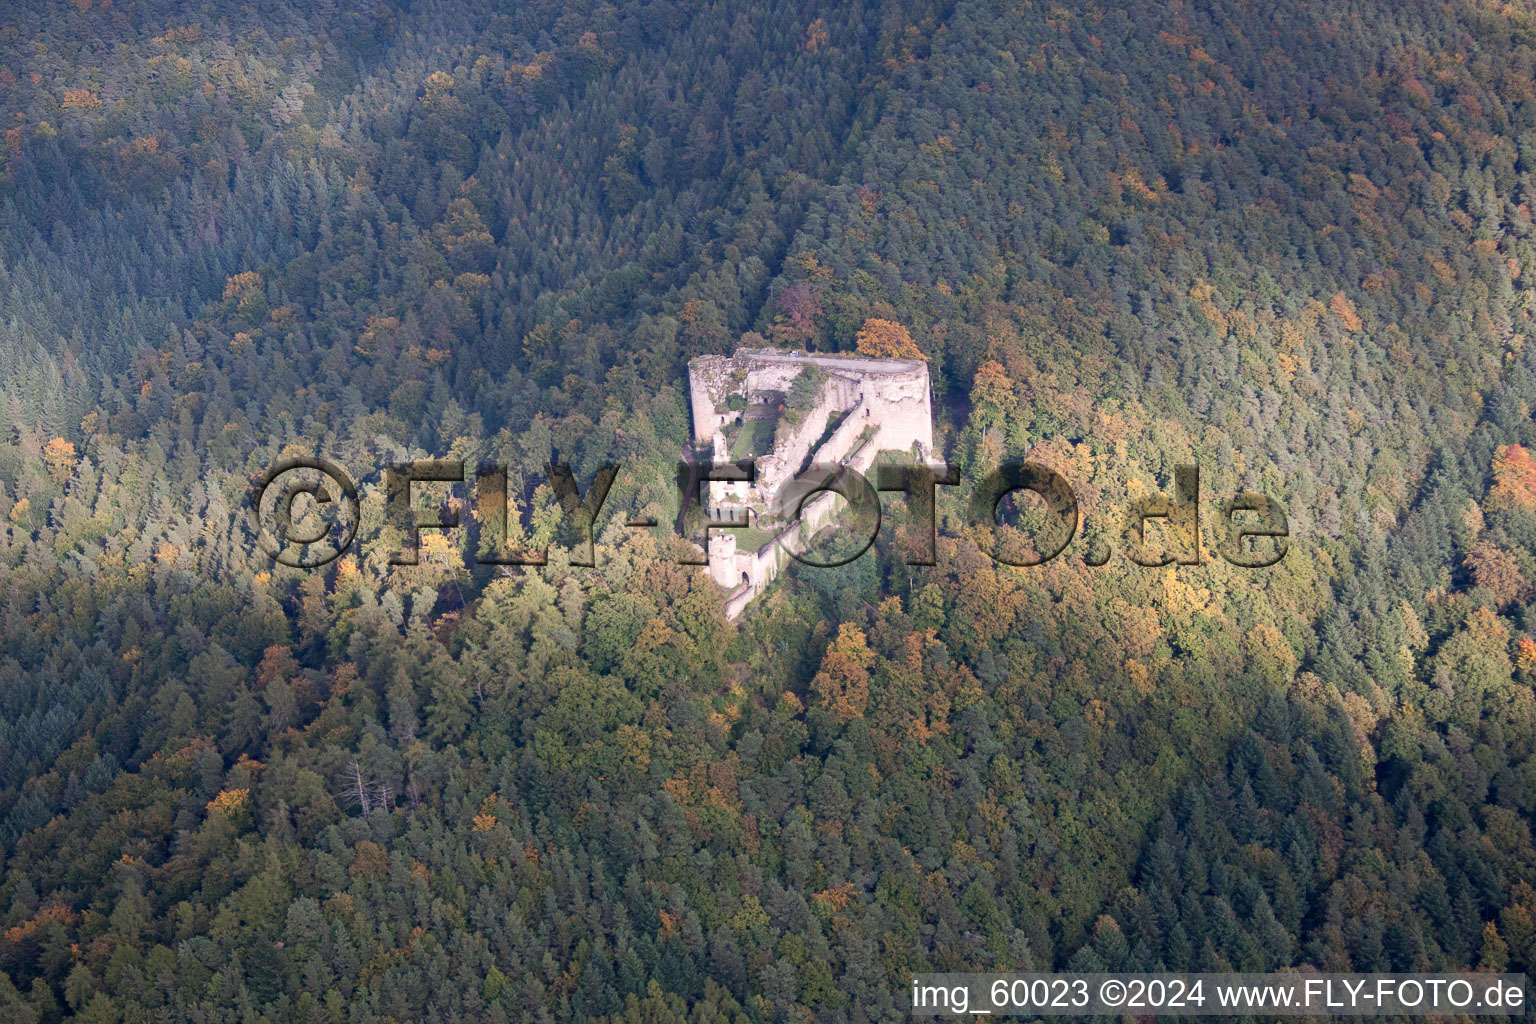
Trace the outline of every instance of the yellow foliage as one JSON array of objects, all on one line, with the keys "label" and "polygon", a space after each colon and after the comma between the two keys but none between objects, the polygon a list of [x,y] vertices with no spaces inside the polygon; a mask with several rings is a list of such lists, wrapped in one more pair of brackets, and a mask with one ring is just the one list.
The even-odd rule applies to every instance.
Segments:
[{"label": "yellow foliage", "polygon": [[1198,305],[1203,316],[1215,325],[1218,335],[1224,339],[1230,331],[1228,318],[1213,301],[1214,288],[1203,280],[1197,280],[1190,290],[1189,295]]},{"label": "yellow foliage", "polygon": [[659,618],[652,618],[647,621],[635,643],[636,650],[651,651],[673,642],[679,639],[679,634]]},{"label": "yellow foliage", "polygon": [[974,402],[991,406],[1002,411],[1008,411],[1013,408],[1017,400],[1013,384],[1007,375],[1005,368],[995,360],[988,359],[980,364],[973,379],[972,398]]},{"label": "yellow foliage", "polygon": [[76,464],[76,449],[72,443],[60,437],[55,437],[44,446],[43,458],[53,475],[57,478],[67,477],[73,470]]},{"label": "yellow foliage", "polygon": [[832,712],[840,723],[845,724],[863,715],[869,696],[869,680],[868,671],[874,660],[874,653],[867,647],[865,635],[851,623],[844,623],[823,658],[820,671],[812,681],[811,688],[818,698],[818,703]]},{"label": "yellow foliage", "polygon": [[1154,202],[1158,201],[1159,194],[1142,179],[1139,169],[1130,166],[1120,177],[1121,184],[1133,194],[1142,199]]},{"label": "yellow foliage", "polygon": [[1251,653],[1269,658],[1282,665],[1293,665],[1296,660],[1294,651],[1289,642],[1277,628],[1267,623],[1258,623],[1247,635],[1248,645]]},{"label": "yellow foliage", "polygon": [[1156,692],[1156,686],[1151,681],[1149,667],[1133,658],[1126,661],[1126,669],[1132,685],[1140,697],[1147,697]]},{"label": "yellow foliage", "polygon": [[249,290],[261,287],[263,280],[260,274],[253,271],[246,271],[234,275],[228,278],[222,297],[226,300],[234,298]]},{"label": "yellow foliage", "polygon": [[103,106],[100,98],[88,89],[65,89],[61,105],[63,109],[94,109]]},{"label": "yellow foliage", "polygon": [[388,870],[388,854],[381,845],[370,840],[360,840],[356,846],[356,855],[348,870],[353,877],[376,879],[384,877]]}]

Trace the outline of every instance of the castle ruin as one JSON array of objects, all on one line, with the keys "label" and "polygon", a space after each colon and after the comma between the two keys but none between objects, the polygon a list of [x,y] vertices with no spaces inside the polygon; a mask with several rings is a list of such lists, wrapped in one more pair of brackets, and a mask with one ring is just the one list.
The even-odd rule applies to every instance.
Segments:
[{"label": "castle ruin", "polygon": [[[812,464],[842,464],[866,474],[881,451],[900,451],[927,460],[932,448],[930,380],[926,361],[834,355],[812,355],[766,348],[739,350],[734,356],[702,356],[689,363],[689,379],[695,444],[708,448],[716,464],[755,456],[756,479],[753,483],[717,481],[708,484],[710,517],[749,514],[751,529],[710,529],[708,540],[708,573],[727,591],[726,609],[732,619],[775,578],[789,556],[786,549],[809,539],[831,520],[835,496],[823,492],[806,501],[797,520],[777,522],[774,503],[783,484]],[[738,547],[738,533],[747,541]]]}]

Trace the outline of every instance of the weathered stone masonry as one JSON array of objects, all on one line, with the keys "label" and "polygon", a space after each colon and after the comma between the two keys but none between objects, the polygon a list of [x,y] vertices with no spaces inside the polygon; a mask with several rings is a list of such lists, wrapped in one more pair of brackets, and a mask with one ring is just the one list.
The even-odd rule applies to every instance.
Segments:
[{"label": "weathered stone masonry", "polygon": [[[775,421],[793,382],[809,365],[819,367],[826,374],[818,398],[794,429],[777,438],[770,453],[756,452],[756,484],[712,482],[709,499],[713,510],[752,509],[754,522],[770,513],[779,488],[809,462],[845,464],[865,474],[881,451],[913,452],[924,460],[932,454],[932,423],[929,372],[924,361],[814,355],[765,348],[740,350],[733,356],[704,356],[690,362],[690,394],[696,444],[708,446],[716,460],[731,458],[725,432],[737,423],[745,431],[754,420]],[[708,570],[717,583],[728,589],[727,612],[733,619],[772,580],[789,557],[782,544],[796,544],[802,531],[814,535],[830,518],[835,496],[824,492],[806,503],[799,520],[783,525],[773,539],[750,551],[737,550],[736,530],[710,531]],[[829,423],[841,413],[843,419],[823,442]]]}]

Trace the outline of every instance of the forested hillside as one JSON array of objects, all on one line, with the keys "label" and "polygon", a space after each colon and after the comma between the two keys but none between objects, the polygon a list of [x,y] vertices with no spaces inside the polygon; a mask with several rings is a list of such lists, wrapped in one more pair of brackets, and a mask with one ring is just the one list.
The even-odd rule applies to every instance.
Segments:
[{"label": "forested hillside", "polygon": [[[912,972],[927,970],[1530,970],[1536,951],[1536,518],[1533,180],[1536,139],[1536,17],[1521,4],[978,3],[637,2],[191,5],[166,0],[78,0],[0,10],[0,1021],[24,1022],[890,1021]],[[675,464],[690,451],[686,361],[751,345],[852,352],[870,319],[902,325],[930,363],[939,449],[963,483],[940,491],[937,566],[906,565],[919,529],[893,493],[877,546],[847,567],[790,571],[733,623],[719,587],[679,558]],[[551,551],[543,569],[476,565],[479,527],[423,534],[420,565],[391,565],[403,534],[385,518],[385,466],[429,456],[508,467],[512,539]],[[318,454],[352,470],[364,495],[357,546],[322,570],[287,569],[260,552],[248,513],[252,485],[281,455]],[[1083,503],[1080,538],[1043,567],[1004,567],[966,511],[978,480],[1018,457],[1058,469]],[[1145,569],[1123,556],[1120,516],[1136,497],[1170,491],[1179,464],[1200,465],[1207,562]],[[1290,516],[1290,553],[1271,569],[1237,569],[1214,555],[1217,502],[1242,489],[1273,495]],[[547,464],[569,462],[583,489],[605,463],[622,467],[597,524],[596,566],[576,566]]]}]

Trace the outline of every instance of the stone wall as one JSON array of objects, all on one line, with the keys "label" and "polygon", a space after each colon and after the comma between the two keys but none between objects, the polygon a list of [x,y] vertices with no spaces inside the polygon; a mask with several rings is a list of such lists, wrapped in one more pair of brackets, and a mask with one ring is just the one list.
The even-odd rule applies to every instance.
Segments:
[{"label": "stone wall", "polygon": [[690,400],[696,443],[705,444],[730,419],[722,414],[728,411],[723,406],[733,390],[732,375],[735,368],[733,359],[723,356],[701,356],[691,362],[689,368]]},{"label": "stone wall", "polygon": [[762,497],[772,496],[783,481],[797,473],[811,452],[811,446],[825,433],[829,420],[837,413],[850,409],[860,402],[860,382],[850,378],[836,377],[826,381],[817,404],[806,413],[800,424],[776,441],[773,453],[760,459],[757,464],[758,488]]},{"label": "stone wall", "polygon": [[871,404],[863,397],[849,410],[848,415],[823,445],[814,454],[814,462],[836,462],[842,460],[854,447],[859,437],[864,431],[872,426],[878,428],[878,421],[873,418]]},{"label": "stone wall", "polygon": [[[742,350],[731,357],[703,356],[690,363],[690,394],[696,443],[709,445],[717,460],[725,450],[722,428],[742,415],[725,407],[733,394],[747,404],[780,401],[807,365],[819,366],[829,374],[817,400],[798,425],[776,442],[772,453],[757,453],[757,482],[750,487],[711,488],[711,497],[746,505],[763,512],[771,509],[779,488],[807,462],[845,462],[860,473],[867,473],[879,451],[911,451],[915,444],[923,458],[932,453],[930,382],[926,362],[838,356],[811,356],[768,349]],[[739,551],[733,530],[711,531],[708,543],[710,576],[727,591],[726,613],[734,619],[777,575],[789,557],[785,546],[800,546],[802,537],[811,538],[832,519],[836,496],[822,492],[806,503],[798,520],[787,525],[776,538],[754,551]],[[849,415],[815,451],[810,450],[823,435],[831,416],[845,412]],[[860,443],[868,427],[875,427],[872,438]]]}]

